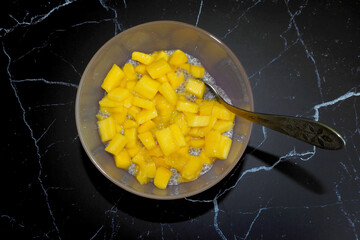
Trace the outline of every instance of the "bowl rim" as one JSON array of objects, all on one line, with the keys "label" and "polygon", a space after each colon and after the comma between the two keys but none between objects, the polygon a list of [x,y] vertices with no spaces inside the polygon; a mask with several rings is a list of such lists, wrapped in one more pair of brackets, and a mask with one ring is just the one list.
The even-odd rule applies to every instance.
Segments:
[{"label": "bowl rim", "polygon": [[128,186],[121,184],[111,177],[107,172],[103,170],[95,160],[87,146],[86,142],[81,133],[80,135],[81,130],[79,105],[82,86],[84,83],[85,77],[90,68],[99,55],[110,43],[112,41],[128,31],[133,31],[144,26],[162,24],[173,24],[189,28],[199,32],[208,36],[220,44],[234,61],[234,63],[243,76],[244,80],[247,84],[246,84],[249,101],[250,110],[254,111],[253,91],[252,93],[251,85],[246,72],[240,61],[237,57],[226,44],[210,33],[203,29],[193,25],[179,21],[167,20],[157,20],[136,25],[125,30],[107,40],[96,52],[89,61],[81,77],[76,94],[75,109],[75,121],[78,134],[82,147],[91,161],[102,174],[113,183],[123,189],[135,195],[150,199],[161,200],[175,200],[193,196],[203,192],[214,186],[227,176],[235,167],[240,161],[243,156],[251,136],[253,125],[253,123],[249,122],[248,137],[246,137],[243,143],[245,147],[238,159],[231,164],[232,166],[224,170],[216,181],[214,181],[200,189],[185,193],[174,195],[169,195],[163,196],[140,192]]}]

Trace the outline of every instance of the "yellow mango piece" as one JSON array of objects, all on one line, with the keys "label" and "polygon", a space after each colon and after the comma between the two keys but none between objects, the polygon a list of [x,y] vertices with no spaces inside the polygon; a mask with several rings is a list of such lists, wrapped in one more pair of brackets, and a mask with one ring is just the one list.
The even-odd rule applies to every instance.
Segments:
[{"label": "yellow mango piece", "polygon": [[110,108],[119,107],[123,106],[123,104],[117,101],[115,101],[109,98],[108,95],[104,96],[99,102],[99,106],[103,108],[105,107],[106,108]]},{"label": "yellow mango piece", "polygon": [[162,156],[158,157],[154,156],[152,158],[155,163],[157,167],[157,168],[162,167],[169,169],[170,167],[171,166],[167,164],[167,161],[165,157],[160,157]]},{"label": "yellow mango piece", "polygon": [[129,168],[131,164],[131,160],[130,156],[125,148],[119,154],[114,156],[115,163],[118,168],[127,169]]},{"label": "yellow mango piece", "polygon": [[155,147],[150,150],[152,151],[148,151],[148,154],[152,157],[160,157],[164,156],[164,155],[160,147],[158,146],[160,145],[155,145]]},{"label": "yellow mango piece", "polygon": [[154,179],[154,184],[157,188],[162,189],[166,189],[167,186],[172,175],[172,172],[168,169],[164,167],[161,167],[157,168]]},{"label": "yellow mango piece", "polygon": [[221,135],[220,137],[220,141],[217,149],[217,153],[215,157],[217,157],[219,159],[226,159],[229,153],[231,147],[232,141],[230,138],[225,135]]},{"label": "yellow mango piece", "polygon": [[208,101],[205,100],[200,104],[199,109],[199,114],[202,115],[211,116],[212,114],[213,107],[215,103],[215,101],[214,100]]},{"label": "yellow mango piece", "polygon": [[169,127],[171,131],[173,137],[177,145],[180,147],[186,146],[186,142],[184,136],[181,131],[180,127],[175,123],[169,126]]},{"label": "yellow mango piece", "polygon": [[210,157],[216,157],[217,155],[218,145],[219,145],[221,133],[219,131],[211,130],[205,137],[205,145],[204,149],[207,156]]},{"label": "yellow mango piece", "polygon": [[137,73],[142,75],[146,73],[146,65],[142,64],[140,64],[136,66],[135,69],[135,70]]},{"label": "yellow mango piece", "polygon": [[[179,152],[175,152],[169,156],[166,160],[168,165],[169,165],[173,168],[177,170],[177,171],[181,173],[182,170],[187,163],[191,155],[186,152],[186,154],[183,154]],[[182,149],[187,149],[188,152],[188,148],[183,147]]]},{"label": "yellow mango piece", "polygon": [[213,127],[216,130],[222,133],[227,131],[233,128],[234,127],[234,123],[233,121],[221,120],[217,120]]},{"label": "yellow mango piece", "polygon": [[146,149],[150,150],[156,147],[156,143],[154,138],[151,132],[148,131],[143,133],[138,134],[138,137],[143,145],[144,145]]},{"label": "yellow mango piece", "polygon": [[126,148],[128,153],[130,157],[134,157],[135,156],[139,153],[142,148],[139,144],[134,145],[136,146],[129,148],[127,145]]},{"label": "yellow mango piece", "polygon": [[168,63],[167,61],[162,58],[156,61],[155,61],[146,67],[147,73],[152,77],[150,78],[156,79],[172,71],[172,69]]},{"label": "yellow mango piece", "polygon": [[170,56],[164,51],[162,50],[160,51],[155,52],[151,55],[153,56],[155,60],[158,60],[162,58],[167,61],[168,61]]},{"label": "yellow mango piece", "polygon": [[132,157],[131,161],[139,166],[141,166],[145,165],[146,161],[145,160],[144,151],[142,149],[133,157]]},{"label": "yellow mango piece", "polygon": [[169,83],[170,82],[165,82],[161,84],[158,90],[165,98],[169,103],[175,105],[177,101],[177,94],[174,89],[173,89]]},{"label": "yellow mango piece", "polygon": [[127,142],[126,146],[129,148],[135,147],[137,144],[137,133],[136,128],[128,128],[124,130],[124,135],[127,140]]},{"label": "yellow mango piece", "polygon": [[165,156],[169,156],[171,153],[175,152],[178,148],[177,144],[176,144],[175,140],[172,135],[171,131],[169,128],[165,128],[155,132],[155,135],[158,143]]},{"label": "yellow mango piece", "polygon": [[112,67],[106,76],[101,86],[106,92],[110,92],[112,89],[117,87],[121,85],[120,84],[122,80],[125,76],[124,72],[121,69],[118,65],[114,64],[113,65]]},{"label": "yellow mango piece", "polygon": [[206,128],[202,127],[191,127],[189,133],[188,133],[190,136],[199,138],[200,136],[200,138],[205,136],[206,134],[204,130]]},{"label": "yellow mango piece", "polygon": [[187,163],[183,168],[181,172],[181,175],[184,179],[189,180],[194,180],[199,177],[203,164],[202,160],[198,157],[190,155],[190,158]]},{"label": "yellow mango piece", "polygon": [[184,64],[188,61],[188,59],[186,55],[183,51],[179,50],[175,50],[171,56],[170,56],[169,60],[169,64],[173,65],[174,66],[180,66]]},{"label": "yellow mango piece", "polygon": [[123,71],[127,79],[128,80],[132,81],[133,80],[137,80],[137,76],[134,66],[130,63],[126,63],[123,68]]},{"label": "yellow mango piece", "polygon": [[189,78],[189,79],[186,84],[185,90],[190,93],[198,97],[199,98],[203,98],[203,97],[205,90],[205,84],[204,82],[193,78]]},{"label": "yellow mango piece", "polygon": [[182,133],[184,134],[182,135],[187,135],[190,130],[190,127],[188,127],[186,119],[185,120],[185,115],[181,113],[182,114],[177,115],[174,120],[174,124],[175,122],[179,127],[180,128]]},{"label": "yellow mango piece", "polygon": [[116,156],[116,155],[120,154],[120,153],[123,149],[127,143],[128,142],[127,138],[123,135],[119,133],[116,133],[115,135],[109,143],[105,149],[107,152],[111,153]]},{"label": "yellow mango piece", "polygon": [[156,109],[152,109],[148,110],[149,109],[144,109],[135,116],[135,120],[136,120],[138,124],[142,124],[149,120],[153,119],[158,116],[157,111]]},{"label": "yellow mango piece", "polygon": [[215,160],[215,158],[211,157],[213,158],[208,157],[205,153],[206,152],[202,151],[201,152],[199,156],[203,163],[204,164],[212,164]]},{"label": "yellow mango piece", "polygon": [[133,80],[131,81],[126,81],[126,85],[125,88],[131,91],[133,91],[134,90],[137,83],[137,81]]},{"label": "yellow mango piece", "polygon": [[205,74],[205,70],[204,67],[200,66],[192,65],[190,65],[190,71],[191,75],[195,78],[203,78]]},{"label": "yellow mango piece", "polygon": [[130,97],[126,98],[123,102],[123,106],[126,108],[130,108],[132,106],[133,96],[132,94]]},{"label": "yellow mango piece", "polygon": [[191,139],[189,142],[189,146],[193,147],[194,148],[200,148],[204,146],[205,144],[205,139],[201,138],[196,138],[198,139]]},{"label": "yellow mango piece", "polygon": [[151,99],[155,96],[158,91],[158,89],[160,85],[160,83],[150,78],[149,76],[145,75],[140,78],[140,79],[137,83],[134,89],[135,92],[146,98]]},{"label": "yellow mango piece", "polygon": [[117,122],[115,123],[122,124],[123,124],[126,119],[127,115],[127,111],[129,111],[125,108],[122,112],[118,112],[112,113],[111,117]]},{"label": "yellow mango piece", "polygon": [[135,96],[133,99],[132,105],[133,104],[135,106],[146,109],[152,109],[156,106],[155,105],[152,101],[138,97]]},{"label": "yellow mango piece", "polygon": [[210,116],[204,116],[192,114],[188,114],[187,117],[187,122],[188,126],[193,127],[204,127],[209,125],[210,120]]},{"label": "yellow mango piece", "polygon": [[195,103],[191,102],[187,100],[180,100],[177,102],[176,109],[181,112],[197,113],[199,109],[199,106]]},{"label": "yellow mango piece", "polygon": [[184,74],[181,72],[179,71],[175,71],[177,72],[171,72],[167,74],[167,77],[173,89],[176,90],[185,80]]},{"label": "yellow mango piece", "polygon": [[100,136],[102,142],[106,142],[110,140],[115,136],[116,132],[116,125],[115,120],[111,117],[109,117],[102,120],[99,120],[97,123]]},{"label": "yellow mango piece", "polygon": [[118,113],[122,112],[126,110],[123,106],[120,106],[116,107],[102,107],[101,106],[100,111],[107,114],[109,113],[113,114],[111,113]]},{"label": "yellow mango piece", "polygon": [[159,77],[160,78],[155,79],[161,83],[168,82],[169,80],[167,76],[168,75],[163,75]]},{"label": "yellow mango piece", "polygon": [[123,126],[125,129],[132,128],[137,128],[138,126],[137,122],[133,120],[129,119],[127,119],[123,122]]},{"label": "yellow mango piece", "polygon": [[235,115],[235,114],[230,111],[224,107],[224,106],[219,103],[216,102],[213,107],[212,111],[212,115],[216,117],[217,119],[226,120],[234,121]]},{"label": "yellow mango piece", "polygon": [[190,64],[188,63],[187,63],[180,65],[179,68],[186,71],[186,72],[190,73]]},{"label": "yellow mango piece", "polygon": [[128,108],[128,115],[129,115],[133,118],[135,118],[136,115],[141,112],[142,109],[136,106],[132,105],[132,106]]},{"label": "yellow mango piece", "polygon": [[152,120],[151,120],[149,120],[145,122],[138,127],[138,129],[137,129],[139,134],[142,133],[149,131],[157,126],[156,125]]},{"label": "yellow mango piece", "polygon": [[155,162],[149,162],[147,163],[143,166],[143,167],[147,177],[150,178],[154,178],[156,173],[156,166]]},{"label": "yellow mango piece", "polygon": [[144,64],[147,65],[153,62],[154,60],[154,59],[151,55],[140,52],[134,51],[132,54],[132,59],[139,62]]},{"label": "yellow mango piece", "polygon": [[148,178],[146,173],[144,169],[144,168],[137,166],[136,169],[137,169],[136,173],[136,177],[137,181],[141,184],[146,184],[150,182],[150,178]]},{"label": "yellow mango piece", "polygon": [[204,137],[211,129],[212,131],[213,127],[215,124],[217,120],[216,117],[212,116],[210,116],[210,118],[208,126],[204,127],[202,127],[202,131],[204,132]]}]

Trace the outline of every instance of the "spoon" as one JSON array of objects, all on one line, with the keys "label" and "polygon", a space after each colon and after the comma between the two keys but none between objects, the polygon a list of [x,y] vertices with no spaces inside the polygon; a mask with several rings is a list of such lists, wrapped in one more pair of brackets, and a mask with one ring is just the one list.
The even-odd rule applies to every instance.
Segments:
[{"label": "spoon", "polygon": [[239,116],[245,119],[255,123],[290,136],[302,141],[321,148],[331,150],[337,150],[342,148],[345,146],[345,142],[341,135],[333,129],[322,123],[308,119],[303,118],[279,115],[258,113],[253,112],[233,106],[225,101],[211,84],[204,82],[206,86],[214,92],[217,100],[229,110]]}]

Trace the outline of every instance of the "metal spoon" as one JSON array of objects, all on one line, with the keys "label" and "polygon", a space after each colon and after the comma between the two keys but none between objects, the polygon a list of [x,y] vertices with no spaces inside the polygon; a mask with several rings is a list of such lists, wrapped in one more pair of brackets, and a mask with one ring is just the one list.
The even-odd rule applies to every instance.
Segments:
[{"label": "metal spoon", "polygon": [[245,110],[234,106],[228,103],[222,98],[214,87],[208,83],[204,82],[208,88],[212,90],[215,94],[218,101],[222,104],[229,110],[239,116],[250,121],[290,136],[310,144],[324,149],[333,150],[337,150],[342,148],[345,146],[345,142],[341,135],[333,129],[326,125],[322,123],[307,119],[303,118],[279,115],[257,113]]}]

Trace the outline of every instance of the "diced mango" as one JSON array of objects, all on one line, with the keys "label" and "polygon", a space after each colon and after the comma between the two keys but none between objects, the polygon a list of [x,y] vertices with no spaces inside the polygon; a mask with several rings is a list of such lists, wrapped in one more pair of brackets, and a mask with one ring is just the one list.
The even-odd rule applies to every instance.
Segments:
[{"label": "diced mango", "polygon": [[109,117],[102,120],[100,120],[97,122],[99,130],[100,137],[102,142],[106,142],[110,140],[115,136],[116,132],[116,125],[115,120],[111,117]]},{"label": "diced mango", "polygon": [[135,70],[137,73],[142,75],[146,73],[146,65],[142,64],[140,64],[136,66],[135,69]]},{"label": "diced mango", "polygon": [[160,83],[150,78],[149,76],[145,75],[144,76],[140,78],[135,87],[134,90],[136,92],[142,96],[149,99],[152,99],[156,94],[160,85]]},{"label": "diced mango", "polygon": [[150,178],[146,176],[148,175],[146,174],[145,170],[142,167],[138,166],[136,167],[137,171],[136,176],[137,181],[141,184],[146,184],[150,182]]},{"label": "diced mango", "polygon": [[126,146],[127,151],[130,156],[130,157],[134,157],[135,156],[139,153],[142,148],[139,144],[136,144],[135,147],[128,148],[130,147]]},{"label": "diced mango", "polygon": [[181,172],[181,176],[187,180],[193,180],[199,177],[203,164],[202,159],[201,161],[200,157],[192,156],[191,154],[190,158],[187,163],[184,167]]},{"label": "diced mango", "polygon": [[185,90],[190,93],[198,97],[199,98],[203,98],[203,97],[205,90],[205,83],[202,81],[195,79],[191,78],[187,81],[186,85]]},{"label": "diced mango", "polygon": [[131,91],[133,91],[134,90],[137,83],[138,82],[133,80],[131,81],[126,81],[126,84],[125,88]]},{"label": "diced mango", "polygon": [[135,118],[138,123],[138,124],[142,124],[149,120],[153,119],[158,116],[157,111],[156,109],[152,109],[148,110],[149,109],[144,109],[135,116]]},{"label": "diced mango", "polygon": [[169,60],[169,64],[176,66],[180,66],[184,64],[188,61],[188,59],[186,55],[183,51],[179,50],[175,50],[171,56],[170,56]]},{"label": "diced mango", "polygon": [[162,58],[156,61],[155,61],[146,67],[147,73],[152,77],[150,78],[156,79],[172,71],[172,69],[168,63],[167,62],[167,61]]},{"label": "diced mango", "polygon": [[163,167],[169,169],[170,167],[171,166],[167,164],[167,158],[162,156],[158,157],[157,156],[153,156],[152,158],[158,168],[161,167]]},{"label": "diced mango", "polygon": [[156,143],[153,136],[151,132],[148,131],[143,133],[138,134],[138,137],[143,145],[144,145],[146,149],[150,150],[156,147]]},{"label": "diced mango", "polygon": [[174,105],[176,104],[177,100],[177,95],[175,91],[168,82],[163,82],[159,88],[159,91],[165,98],[168,102]]},{"label": "diced mango", "polygon": [[157,167],[156,173],[154,179],[154,185],[159,188],[162,189],[166,189],[167,186],[172,175],[172,172],[168,169],[164,167],[159,167],[158,169]]},{"label": "diced mango", "polygon": [[216,102],[213,107],[212,111],[212,115],[216,117],[218,119],[225,120],[229,120],[234,121],[235,115],[235,114],[230,111],[224,107],[224,106],[219,103]]},{"label": "diced mango", "polygon": [[190,72],[194,78],[203,78],[205,74],[205,70],[204,67],[200,66],[192,65],[190,65]]},{"label": "diced mango", "polygon": [[116,156],[117,155],[122,151],[124,147],[127,143],[128,142],[127,138],[123,135],[119,133],[116,133],[115,135],[109,143],[107,147],[105,149],[107,152],[111,153]]},{"label": "diced mango", "polygon": [[106,76],[101,86],[106,92],[108,92],[117,87],[120,85],[121,81],[125,76],[124,72],[121,69],[118,65],[114,64],[113,65],[112,67]]},{"label": "diced mango", "polygon": [[204,146],[205,144],[205,140],[202,138],[198,138],[196,139],[192,139],[189,141],[189,145],[194,148],[200,148]]},{"label": "diced mango", "polygon": [[132,106],[133,96],[132,94],[130,97],[126,98],[123,102],[123,106],[126,108],[130,108]]},{"label": "diced mango", "polygon": [[186,71],[186,72],[190,73],[190,64],[188,63],[187,63],[180,65],[179,68]]},{"label": "diced mango", "polygon": [[167,74],[167,77],[172,87],[172,88],[176,90],[185,80],[184,74],[182,72],[178,71],[174,72],[171,72]]},{"label": "diced mango", "polygon": [[142,133],[147,132],[145,131],[149,131],[154,128],[155,128],[156,124],[151,120],[149,120],[145,122],[138,127],[138,129],[137,129],[139,134]]},{"label": "diced mango", "polygon": [[175,152],[178,148],[178,147],[175,140],[172,135],[171,130],[168,128],[164,128],[166,129],[162,129],[155,132],[155,135],[159,145],[165,156],[169,156],[171,153]]},{"label": "diced mango", "polygon": [[103,97],[99,102],[99,106],[103,108],[105,107],[106,108],[110,108],[119,107],[123,106],[123,104],[117,101],[111,100],[107,95]]},{"label": "diced mango", "polygon": [[168,82],[169,80],[167,76],[168,75],[163,75],[159,77],[160,78],[155,79],[161,83]]},{"label": "diced mango", "polygon": [[158,60],[162,58],[167,61],[168,61],[170,56],[164,51],[162,50],[160,51],[155,52],[151,55],[153,56],[155,60]]},{"label": "diced mango", "polygon": [[204,127],[209,125],[210,120],[210,116],[204,116],[192,114],[190,114],[187,116],[187,120],[188,126],[193,127]]},{"label": "diced mango", "polygon": [[130,156],[125,148],[119,154],[114,156],[115,163],[118,168],[127,169],[129,168],[131,164],[131,160]]},{"label": "diced mango", "polygon": [[130,63],[126,63],[123,68],[123,71],[127,79],[128,80],[132,81],[133,80],[137,80],[137,76],[134,66]]},{"label": "diced mango", "polygon": [[112,113],[111,117],[117,122],[115,123],[122,124],[123,124],[126,119],[127,115],[127,111],[129,111],[125,108],[122,112],[118,112]]},{"label": "diced mango", "polygon": [[126,119],[123,124],[123,126],[125,129],[132,128],[137,128],[138,126],[137,122],[133,120],[129,119]]},{"label": "diced mango", "polygon": [[155,105],[152,101],[138,97],[135,96],[133,99],[133,103],[131,103],[135,106],[146,109],[152,109],[156,106]]},{"label": "diced mango", "polygon": [[148,178],[154,178],[156,174],[156,166],[155,162],[149,162],[147,163],[143,166],[145,173]]},{"label": "diced mango", "polygon": [[213,127],[216,131],[217,130],[222,133],[227,131],[231,129],[233,129],[234,125],[234,122],[233,121],[221,120],[217,120]]},{"label": "diced mango", "polygon": [[132,106],[128,108],[128,115],[129,115],[133,118],[135,119],[136,115],[142,111],[142,109],[136,106],[132,105]]},{"label": "diced mango", "polygon": [[203,163],[204,164],[212,164],[215,160],[215,158],[211,157],[211,158],[206,155],[204,151],[201,151],[200,155],[199,156]]},{"label": "diced mango", "polygon": [[230,150],[231,145],[232,141],[228,136],[222,135],[219,131],[213,130],[212,129],[205,137],[205,152],[208,157],[214,157],[220,159],[226,159]]},{"label": "diced mango", "polygon": [[126,147],[127,146],[129,148],[135,147],[137,143],[137,133],[136,128],[128,128],[124,130],[124,136],[126,137],[127,141]]},{"label": "diced mango", "polygon": [[164,156],[164,155],[160,147],[158,146],[160,145],[155,145],[155,147],[150,150],[152,151],[149,151],[149,155],[151,156],[160,157]]},{"label": "diced mango", "polygon": [[225,135],[221,135],[220,137],[220,141],[218,147],[216,157],[219,159],[226,159],[229,153],[231,147],[232,141],[230,138]]},{"label": "diced mango", "polygon": [[109,99],[120,102],[124,100],[131,95],[131,94],[128,89],[122,88],[115,88],[110,91],[107,95]]},{"label": "diced mango", "polygon": [[191,102],[187,100],[180,100],[177,102],[176,109],[179,111],[184,112],[197,113],[199,109],[199,106],[195,103]]},{"label": "diced mango", "polygon": [[177,124],[181,130],[181,132],[184,134],[182,135],[187,135],[190,130],[190,129],[187,124],[187,122],[185,118],[185,115],[183,114],[179,114],[176,118],[175,116],[174,123],[178,123]]},{"label": "diced mango", "polygon": [[211,100],[212,101],[204,101],[200,104],[199,109],[199,114],[201,115],[205,115],[209,116],[212,115],[213,105],[214,107],[215,101]]},{"label": "diced mango", "polygon": [[139,62],[144,64],[147,65],[153,62],[154,60],[154,59],[151,55],[140,52],[134,51],[132,54],[132,59]]},{"label": "diced mango", "polygon": [[171,131],[172,135],[175,140],[176,144],[180,147],[186,146],[186,142],[184,136],[181,131],[180,127],[175,123],[169,126],[169,127]]}]

